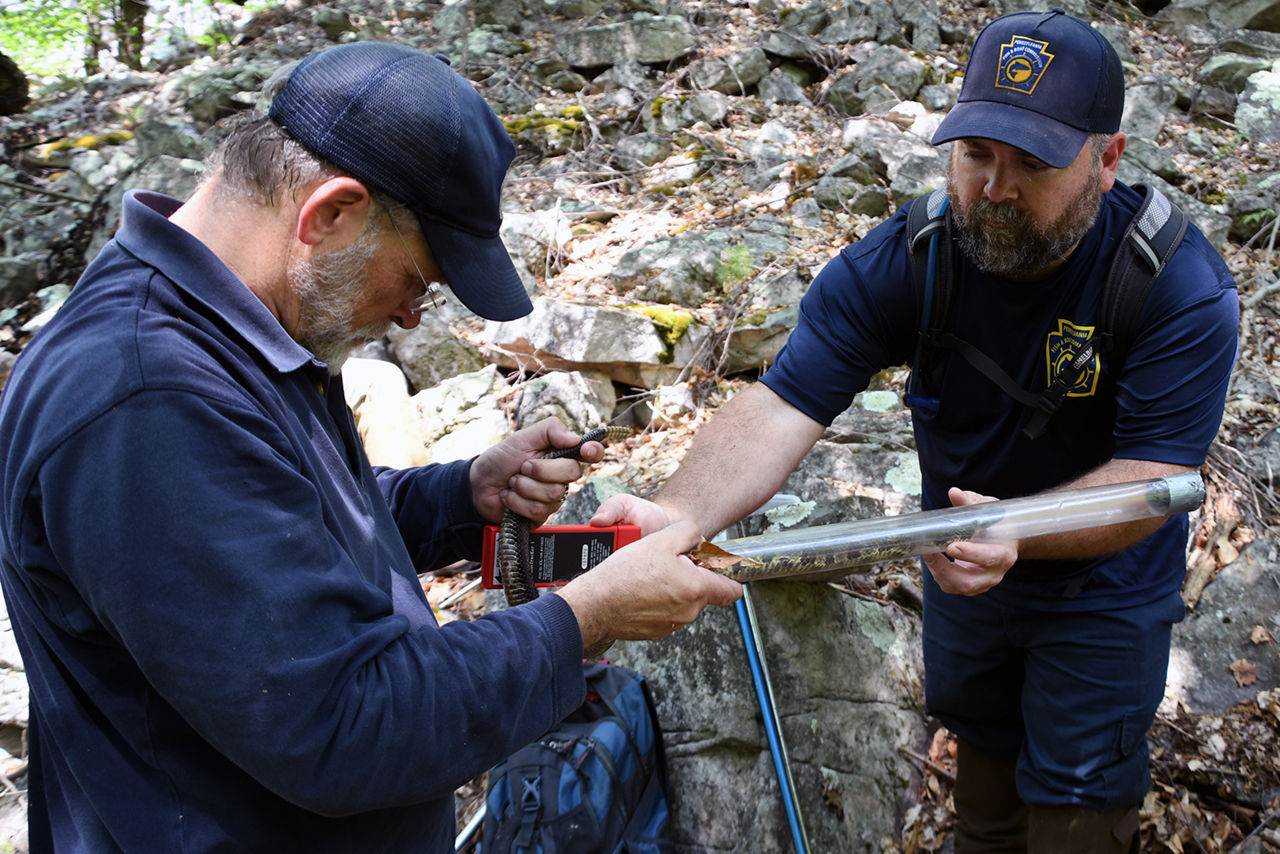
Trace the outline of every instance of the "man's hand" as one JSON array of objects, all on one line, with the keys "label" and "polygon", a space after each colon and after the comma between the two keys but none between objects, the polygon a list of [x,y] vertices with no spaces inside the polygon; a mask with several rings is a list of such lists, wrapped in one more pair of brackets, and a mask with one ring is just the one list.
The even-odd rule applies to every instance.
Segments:
[{"label": "man's hand", "polygon": [[638,525],[643,537],[667,527],[674,521],[665,509],[656,503],[625,493],[610,497],[597,508],[589,523],[596,526],[609,526],[621,524]]},{"label": "man's hand", "polygon": [[677,522],[620,549],[591,570],[554,592],[568,602],[578,620],[586,650],[606,639],[646,640],[664,637],[693,621],[707,605],[729,605],[742,595],[741,584],[695,565],[684,555],[702,540],[698,527],[691,521]]},{"label": "man's hand", "polygon": [[[1018,543],[1014,541],[977,543],[969,541],[957,541],[949,545],[944,554],[925,554],[924,560],[939,587],[946,593],[970,596],[982,593],[997,585],[1018,558]],[[948,494],[953,506],[962,506],[997,500],[991,497],[952,487]]]},{"label": "man's hand", "polygon": [[543,454],[553,449],[574,447],[582,438],[568,429],[558,418],[552,417],[517,432],[499,444],[488,449],[473,461],[470,472],[473,501],[481,519],[494,524],[501,522],[504,507],[531,520],[535,526],[541,524],[559,508],[568,494],[568,485],[582,476],[584,463],[598,462],[603,456],[605,448],[598,442],[588,442],[580,449],[581,462],[572,458],[542,459]]}]

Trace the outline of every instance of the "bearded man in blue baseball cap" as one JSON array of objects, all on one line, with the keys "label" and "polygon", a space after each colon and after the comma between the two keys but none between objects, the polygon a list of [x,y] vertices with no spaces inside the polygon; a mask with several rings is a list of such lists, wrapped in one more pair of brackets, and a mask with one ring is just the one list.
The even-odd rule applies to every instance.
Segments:
[{"label": "bearded man in blue baseball cap", "polygon": [[[1234,283],[1223,261],[1193,224],[1184,229],[1165,196],[1140,192],[1117,181],[1125,84],[1117,52],[1091,25],[1056,10],[1009,14],[991,21],[974,42],[958,100],[932,141],[951,144],[947,187],[910,203],[826,265],[801,302],[799,323],[768,373],[715,414],[652,504],[630,496],[614,496],[596,513],[596,523],[635,522],[647,531],[692,518],[709,536],[767,501],[832,422],[879,371],[908,363],[914,368],[904,401],[912,410],[925,510],[1055,490],[1148,479],[1198,468],[1216,434],[1235,355],[1238,309]],[[1163,695],[1172,624],[1181,619],[1188,521],[1184,515],[1005,543],[958,542],[925,559],[923,637],[927,707],[958,739],[956,852],[1127,852],[1137,845],[1138,809],[1149,786],[1146,734]],[[1146,269],[1148,290],[1137,292],[1131,328],[1103,327],[1108,274],[1117,257]]]},{"label": "bearded man in blue baseball cap", "polygon": [[[0,581],[30,683],[30,839],[32,852],[440,852],[454,847],[454,789],[558,722],[584,700],[583,654],[606,638],[660,638],[694,619],[707,603],[729,604],[741,588],[682,556],[700,540],[693,523],[628,546],[550,596],[474,621],[438,626],[417,574],[480,554],[482,527],[510,509],[538,524],[560,505],[581,463],[542,457],[547,449],[574,447],[580,440],[555,418],[524,429],[471,460],[399,470],[370,467],[344,398],[339,369],[353,347],[396,324],[412,329],[444,283],[476,314],[502,320],[526,314],[531,303],[499,238],[501,184],[514,150],[502,124],[472,87],[438,58],[393,44],[353,43],[314,54],[269,84],[270,109],[240,118],[212,158],[205,179],[187,203],[139,190],[125,195],[122,225],[57,314],[20,355],[0,399]],[[600,459],[600,443],[584,443],[582,459]]]}]

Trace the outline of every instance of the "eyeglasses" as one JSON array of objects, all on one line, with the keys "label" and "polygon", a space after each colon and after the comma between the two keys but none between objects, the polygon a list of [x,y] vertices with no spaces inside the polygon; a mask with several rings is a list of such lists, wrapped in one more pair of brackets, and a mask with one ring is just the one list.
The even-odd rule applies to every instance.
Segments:
[{"label": "eyeglasses", "polygon": [[443,290],[438,283],[427,281],[402,235],[395,220],[388,211],[387,216],[400,242],[424,286],[424,295],[415,300],[410,310],[412,314],[418,315],[443,306],[446,301]]}]

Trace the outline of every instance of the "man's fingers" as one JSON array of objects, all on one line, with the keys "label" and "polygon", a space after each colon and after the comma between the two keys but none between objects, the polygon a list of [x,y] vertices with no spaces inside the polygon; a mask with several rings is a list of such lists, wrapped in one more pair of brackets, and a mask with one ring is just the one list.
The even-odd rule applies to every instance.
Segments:
[{"label": "man's fingers", "polygon": [[650,536],[657,539],[664,551],[669,547],[674,554],[683,554],[691,550],[702,541],[701,531],[695,523],[689,520],[682,520],[667,526]]},{"label": "man's fingers", "polygon": [[[680,557],[681,563],[691,571],[699,574],[699,578],[702,588],[700,595],[707,604],[722,605],[730,604],[742,596],[742,589],[740,583],[712,571],[698,566],[685,555],[703,540],[699,526],[691,520],[680,520],[653,534],[651,538],[665,538],[664,542],[675,548]],[[696,610],[690,621],[698,615]]]},{"label": "man's fingers", "polygon": [[664,509],[652,502],[629,494],[619,494],[608,499],[599,507],[591,519],[590,524],[600,526],[623,524],[637,525],[641,528],[642,534],[649,535],[668,526],[670,521]]},{"label": "man's fingers", "polygon": [[614,499],[610,499],[599,506],[589,521],[589,524],[595,526],[608,526],[620,524],[623,518],[621,509],[612,503]]},{"label": "man's fingers", "polygon": [[720,606],[725,606],[735,603],[743,594],[743,589],[740,583],[707,569],[698,568],[714,577],[709,582],[709,593],[707,597],[708,604]]}]

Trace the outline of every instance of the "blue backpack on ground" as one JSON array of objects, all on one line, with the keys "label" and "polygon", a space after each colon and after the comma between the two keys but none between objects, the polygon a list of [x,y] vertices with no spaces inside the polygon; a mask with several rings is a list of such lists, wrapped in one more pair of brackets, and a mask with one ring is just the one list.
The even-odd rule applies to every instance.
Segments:
[{"label": "blue backpack on ground", "polygon": [[622,667],[597,661],[586,665],[587,698],[583,705],[543,736],[490,769],[481,849],[484,854],[654,854],[669,851],[666,765],[655,705],[644,676]]}]

